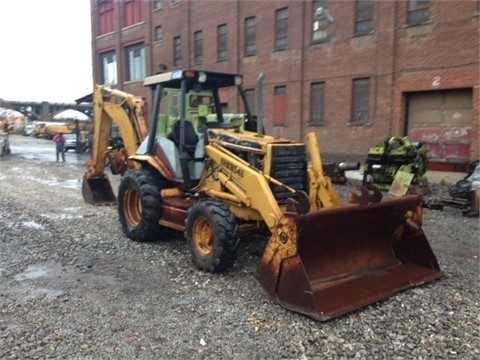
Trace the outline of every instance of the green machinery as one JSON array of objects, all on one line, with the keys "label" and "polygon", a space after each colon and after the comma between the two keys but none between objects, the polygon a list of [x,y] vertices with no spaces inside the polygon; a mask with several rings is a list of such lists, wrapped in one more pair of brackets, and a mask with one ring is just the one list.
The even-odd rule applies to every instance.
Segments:
[{"label": "green machinery", "polygon": [[375,146],[370,148],[368,154],[364,169],[363,180],[363,184],[374,184],[382,190],[388,191],[398,171],[401,171],[413,174],[412,184],[418,184],[426,172],[428,163],[428,151],[422,143],[412,141],[407,137],[402,137],[395,136],[386,139]]}]

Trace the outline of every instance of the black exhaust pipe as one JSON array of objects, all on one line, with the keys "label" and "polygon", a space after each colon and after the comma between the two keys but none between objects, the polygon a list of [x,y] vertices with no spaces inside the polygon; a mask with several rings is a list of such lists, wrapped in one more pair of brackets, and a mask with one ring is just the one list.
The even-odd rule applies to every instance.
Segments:
[{"label": "black exhaust pipe", "polygon": [[265,77],[263,72],[259,74],[257,81],[257,94],[256,99],[257,105],[256,110],[257,108],[257,136],[261,138],[264,134],[263,117],[263,82]]}]

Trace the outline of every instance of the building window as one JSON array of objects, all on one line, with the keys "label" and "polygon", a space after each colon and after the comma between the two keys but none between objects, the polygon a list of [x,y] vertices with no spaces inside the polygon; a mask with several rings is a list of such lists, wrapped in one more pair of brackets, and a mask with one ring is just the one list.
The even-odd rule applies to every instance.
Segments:
[{"label": "building window", "polygon": [[114,5],[113,0],[107,0],[98,3],[98,35],[109,33],[114,31]]},{"label": "building window", "polygon": [[370,79],[366,78],[362,79],[353,79],[352,96],[352,116],[351,123],[357,125],[361,125],[369,123],[369,101]]},{"label": "building window", "polygon": [[153,0],[153,10],[158,10],[162,8],[162,1],[160,0]]},{"label": "building window", "polygon": [[[246,101],[253,115],[254,114],[256,113],[255,89],[245,89],[245,93]],[[245,109],[245,112],[247,112],[247,109]]]},{"label": "building window", "polygon": [[275,11],[275,50],[284,50],[288,48],[288,8],[284,8]]},{"label": "building window", "polygon": [[182,0],[170,0],[170,5],[173,5],[171,6],[179,4],[181,1]]},{"label": "building window", "polygon": [[251,55],[255,55],[256,53],[256,18],[254,17],[249,17],[245,19],[245,45],[244,54],[248,56]]},{"label": "building window", "polygon": [[117,84],[117,64],[115,52],[111,51],[112,52],[100,53],[100,60],[102,76],[102,84],[107,85],[113,85]]},{"label": "building window", "polygon": [[421,23],[429,20],[429,14],[430,0],[408,0],[408,8],[407,23],[412,24]]},{"label": "building window", "polygon": [[156,42],[163,41],[163,36],[164,36],[163,32],[163,28],[160,24],[159,26],[156,26],[154,30],[154,41]]},{"label": "building window", "polygon": [[313,16],[314,16],[317,9],[321,7],[322,8],[326,9],[327,7],[327,0],[314,0],[312,1],[313,9],[313,13],[312,11]]},{"label": "building window", "polygon": [[285,125],[287,121],[287,90],[286,86],[276,86],[274,87],[273,110],[273,125]]},{"label": "building window", "polygon": [[141,0],[124,0],[123,4],[124,24],[125,27],[133,25],[141,22],[144,20],[143,11],[143,6],[144,2]]},{"label": "building window", "polygon": [[312,34],[312,43],[322,43],[328,41],[328,35],[327,30],[328,26],[331,22],[331,20],[328,16],[324,16],[320,17],[317,11],[320,9],[327,11],[327,0],[313,0],[312,3],[312,17],[313,21]]},{"label": "building window", "polygon": [[173,65],[177,67],[182,65],[182,54],[181,41],[181,37],[179,36],[173,38]]},{"label": "building window", "polygon": [[310,103],[311,107],[310,112],[310,119],[311,124],[325,124],[325,82],[319,83],[311,83],[311,94]]},{"label": "building window", "polygon": [[222,24],[217,27],[217,60],[222,61],[227,59],[227,26],[226,24]]},{"label": "building window", "polygon": [[145,77],[146,72],[145,59],[145,48],[143,44],[135,44],[137,45],[130,46],[126,48],[126,59],[128,72],[127,73],[127,81],[142,81]]},{"label": "building window", "polygon": [[197,66],[198,65],[203,63],[203,35],[202,31],[196,31],[194,34],[194,62]]},{"label": "building window", "polygon": [[359,35],[363,34],[367,34],[373,31],[374,0],[357,0],[355,6],[355,34]]}]

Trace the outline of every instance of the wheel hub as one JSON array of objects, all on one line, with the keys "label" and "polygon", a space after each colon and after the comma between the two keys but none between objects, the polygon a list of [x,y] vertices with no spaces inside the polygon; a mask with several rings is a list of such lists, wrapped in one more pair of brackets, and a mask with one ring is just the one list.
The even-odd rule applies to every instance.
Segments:
[{"label": "wheel hub", "polygon": [[197,219],[194,224],[192,236],[195,244],[195,246],[199,253],[203,256],[208,256],[212,252],[213,248],[214,233],[207,219],[203,217]]},{"label": "wheel hub", "polygon": [[125,217],[130,224],[134,227],[138,226],[141,220],[142,216],[142,206],[141,199],[139,194],[137,190],[132,189],[128,189],[125,194],[124,201]]}]

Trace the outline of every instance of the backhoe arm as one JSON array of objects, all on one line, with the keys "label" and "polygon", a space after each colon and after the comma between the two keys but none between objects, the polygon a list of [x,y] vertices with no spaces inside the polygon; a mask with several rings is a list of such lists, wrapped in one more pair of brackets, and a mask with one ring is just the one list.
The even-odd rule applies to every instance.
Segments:
[{"label": "backhoe arm", "polygon": [[[112,125],[113,123],[117,124],[120,130],[124,146],[124,149],[118,150],[127,153],[120,159],[123,167],[128,156],[134,154],[140,144],[147,135],[147,127],[143,116],[144,106],[143,100],[139,97],[124,92],[99,85],[96,85],[94,92],[94,131],[92,159],[87,165],[87,170],[83,178],[82,187],[82,194],[85,202],[96,205],[116,204],[116,198],[111,186],[110,182],[104,172],[105,167],[107,163],[107,156]],[[128,167],[135,168],[141,166],[134,161]]]},{"label": "backhoe arm", "polygon": [[120,130],[124,145],[128,155],[134,154],[140,144],[145,138],[147,134],[147,129],[146,122],[143,116],[144,108],[144,103],[141,97],[132,95],[119,90],[113,89],[100,85],[96,85],[93,98],[94,100],[94,131],[92,161],[88,164],[87,177],[95,177],[104,176],[104,169],[106,165],[106,158],[105,154],[109,146],[109,142],[112,124],[116,123]]}]

